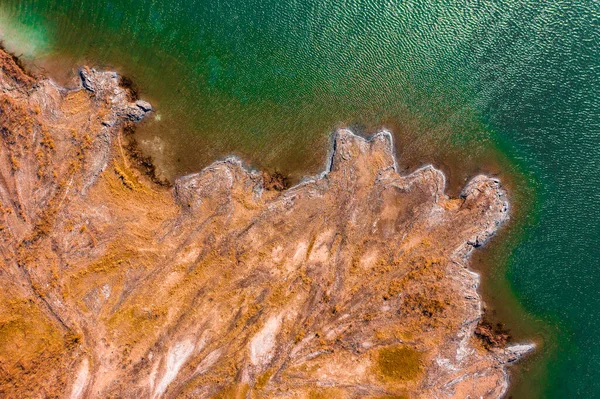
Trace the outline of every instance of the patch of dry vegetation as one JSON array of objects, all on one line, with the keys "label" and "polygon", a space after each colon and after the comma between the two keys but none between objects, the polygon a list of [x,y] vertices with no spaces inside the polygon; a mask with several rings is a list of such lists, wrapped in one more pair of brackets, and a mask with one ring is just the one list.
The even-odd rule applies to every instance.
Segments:
[{"label": "patch of dry vegetation", "polygon": [[380,349],[377,354],[377,370],[380,376],[384,379],[393,382],[414,380],[419,376],[422,371],[422,354],[412,348],[404,346],[393,346],[391,347],[385,347]]}]

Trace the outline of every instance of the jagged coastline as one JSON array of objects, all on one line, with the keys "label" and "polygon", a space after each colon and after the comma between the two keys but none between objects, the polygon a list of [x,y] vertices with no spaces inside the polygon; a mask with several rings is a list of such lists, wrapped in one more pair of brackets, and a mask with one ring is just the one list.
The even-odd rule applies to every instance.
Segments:
[{"label": "jagged coastline", "polygon": [[486,346],[474,335],[483,305],[476,290],[480,277],[468,269],[470,252],[485,243],[508,217],[508,200],[499,180],[480,175],[468,182],[458,199],[446,196],[444,174],[429,164],[404,177],[397,172],[392,136],[384,131],[367,140],[343,129],[336,132],[326,172],[283,191],[269,188],[262,174],[246,169],[237,157],[217,161],[201,171],[175,180],[173,187],[161,186],[139,171],[121,145],[124,125],[142,120],[153,109],[149,103],[131,97],[116,73],[81,68],[81,89],[65,90],[46,79],[35,79],[25,73],[8,54],[0,51],[0,228],[2,259],[0,267],[0,393],[4,397],[279,397],[284,398],[351,397],[501,397],[508,387],[507,365],[533,349],[531,344],[504,347]]}]

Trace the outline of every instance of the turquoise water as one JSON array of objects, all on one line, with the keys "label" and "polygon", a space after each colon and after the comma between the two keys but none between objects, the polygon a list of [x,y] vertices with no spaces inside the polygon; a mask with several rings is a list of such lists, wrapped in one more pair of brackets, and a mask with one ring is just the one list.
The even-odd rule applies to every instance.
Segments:
[{"label": "turquoise water", "polygon": [[443,166],[456,186],[482,165],[510,183],[517,208],[522,210],[501,245],[492,246],[489,258],[495,264],[486,284],[493,305],[517,333],[539,341],[541,350],[516,373],[514,397],[600,397],[600,273],[600,88],[600,3],[596,1],[336,1],[211,1],[189,0],[167,1],[1,1],[0,6],[0,33],[7,46],[23,56],[33,68],[57,75],[83,62],[117,68],[137,82],[142,96],[157,105],[156,119],[145,124],[137,133],[142,148],[153,155],[166,177],[194,171],[225,154],[236,153],[255,166],[277,169],[296,177],[322,169],[329,134],[335,126],[349,125],[364,133],[383,125],[394,130],[401,164],[409,169],[426,160]]}]

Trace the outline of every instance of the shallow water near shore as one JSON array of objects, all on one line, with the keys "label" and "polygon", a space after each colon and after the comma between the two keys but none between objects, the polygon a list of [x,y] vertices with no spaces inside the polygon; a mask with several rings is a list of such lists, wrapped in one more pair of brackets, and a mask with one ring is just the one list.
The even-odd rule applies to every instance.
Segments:
[{"label": "shallow water near shore", "polygon": [[135,81],[142,97],[156,105],[155,117],[142,125],[136,134],[142,149],[152,155],[164,176],[171,177],[195,171],[224,155],[237,154],[252,166],[280,171],[296,180],[323,170],[332,130],[345,125],[367,136],[383,126],[394,132],[400,167],[407,172],[429,162],[443,169],[449,177],[449,191],[456,195],[467,179],[482,171],[500,176],[512,194],[513,220],[487,249],[475,257],[475,269],[482,272],[482,292],[492,318],[504,322],[516,338],[533,340],[540,345],[537,354],[515,369],[511,394],[516,398],[545,397],[592,397],[600,394],[600,347],[595,338],[600,332],[600,250],[597,245],[600,234],[600,175],[596,172],[600,163],[600,5],[591,1],[583,4],[509,1],[456,3],[411,1],[283,2],[172,0],[141,3],[127,0],[105,2],[36,0],[28,2],[5,0],[0,4],[0,36],[9,50],[21,55],[31,69],[67,82],[81,63],[117,69]]}]

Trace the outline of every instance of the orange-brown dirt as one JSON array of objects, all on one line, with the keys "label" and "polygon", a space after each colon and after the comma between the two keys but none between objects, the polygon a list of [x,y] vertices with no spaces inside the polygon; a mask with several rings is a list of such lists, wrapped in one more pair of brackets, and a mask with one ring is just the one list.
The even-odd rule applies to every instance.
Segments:
[{"label": "orange-brown dirt", "polygon": [[150,104],[134,100],[115,73],[81,69],[81,88],[67,91],[46,79],[31,78],[6,53],[0,53],[0,396],[6,398],[385,398],[500,397],[507,387],[506,364],[532,348],[528,346],[485,345],[474,333],[483,311],[476,290],[478,276],[466,269],[470,252],[489,239],[508,215],[507,197],[498,181],[479,175],[469,182],[458,199],[446,197],[444,175],[429,165],[405,177],[396,172],[391,136],[383,131],[367,141],[343,129],[335,134],[329,171],[288,189],[283,177],[248,171],[235,157],[216,162],[198,173],[178,178],[172,188],[156,184],[136,167],[124,144],[123,127],[151,112]]}]

